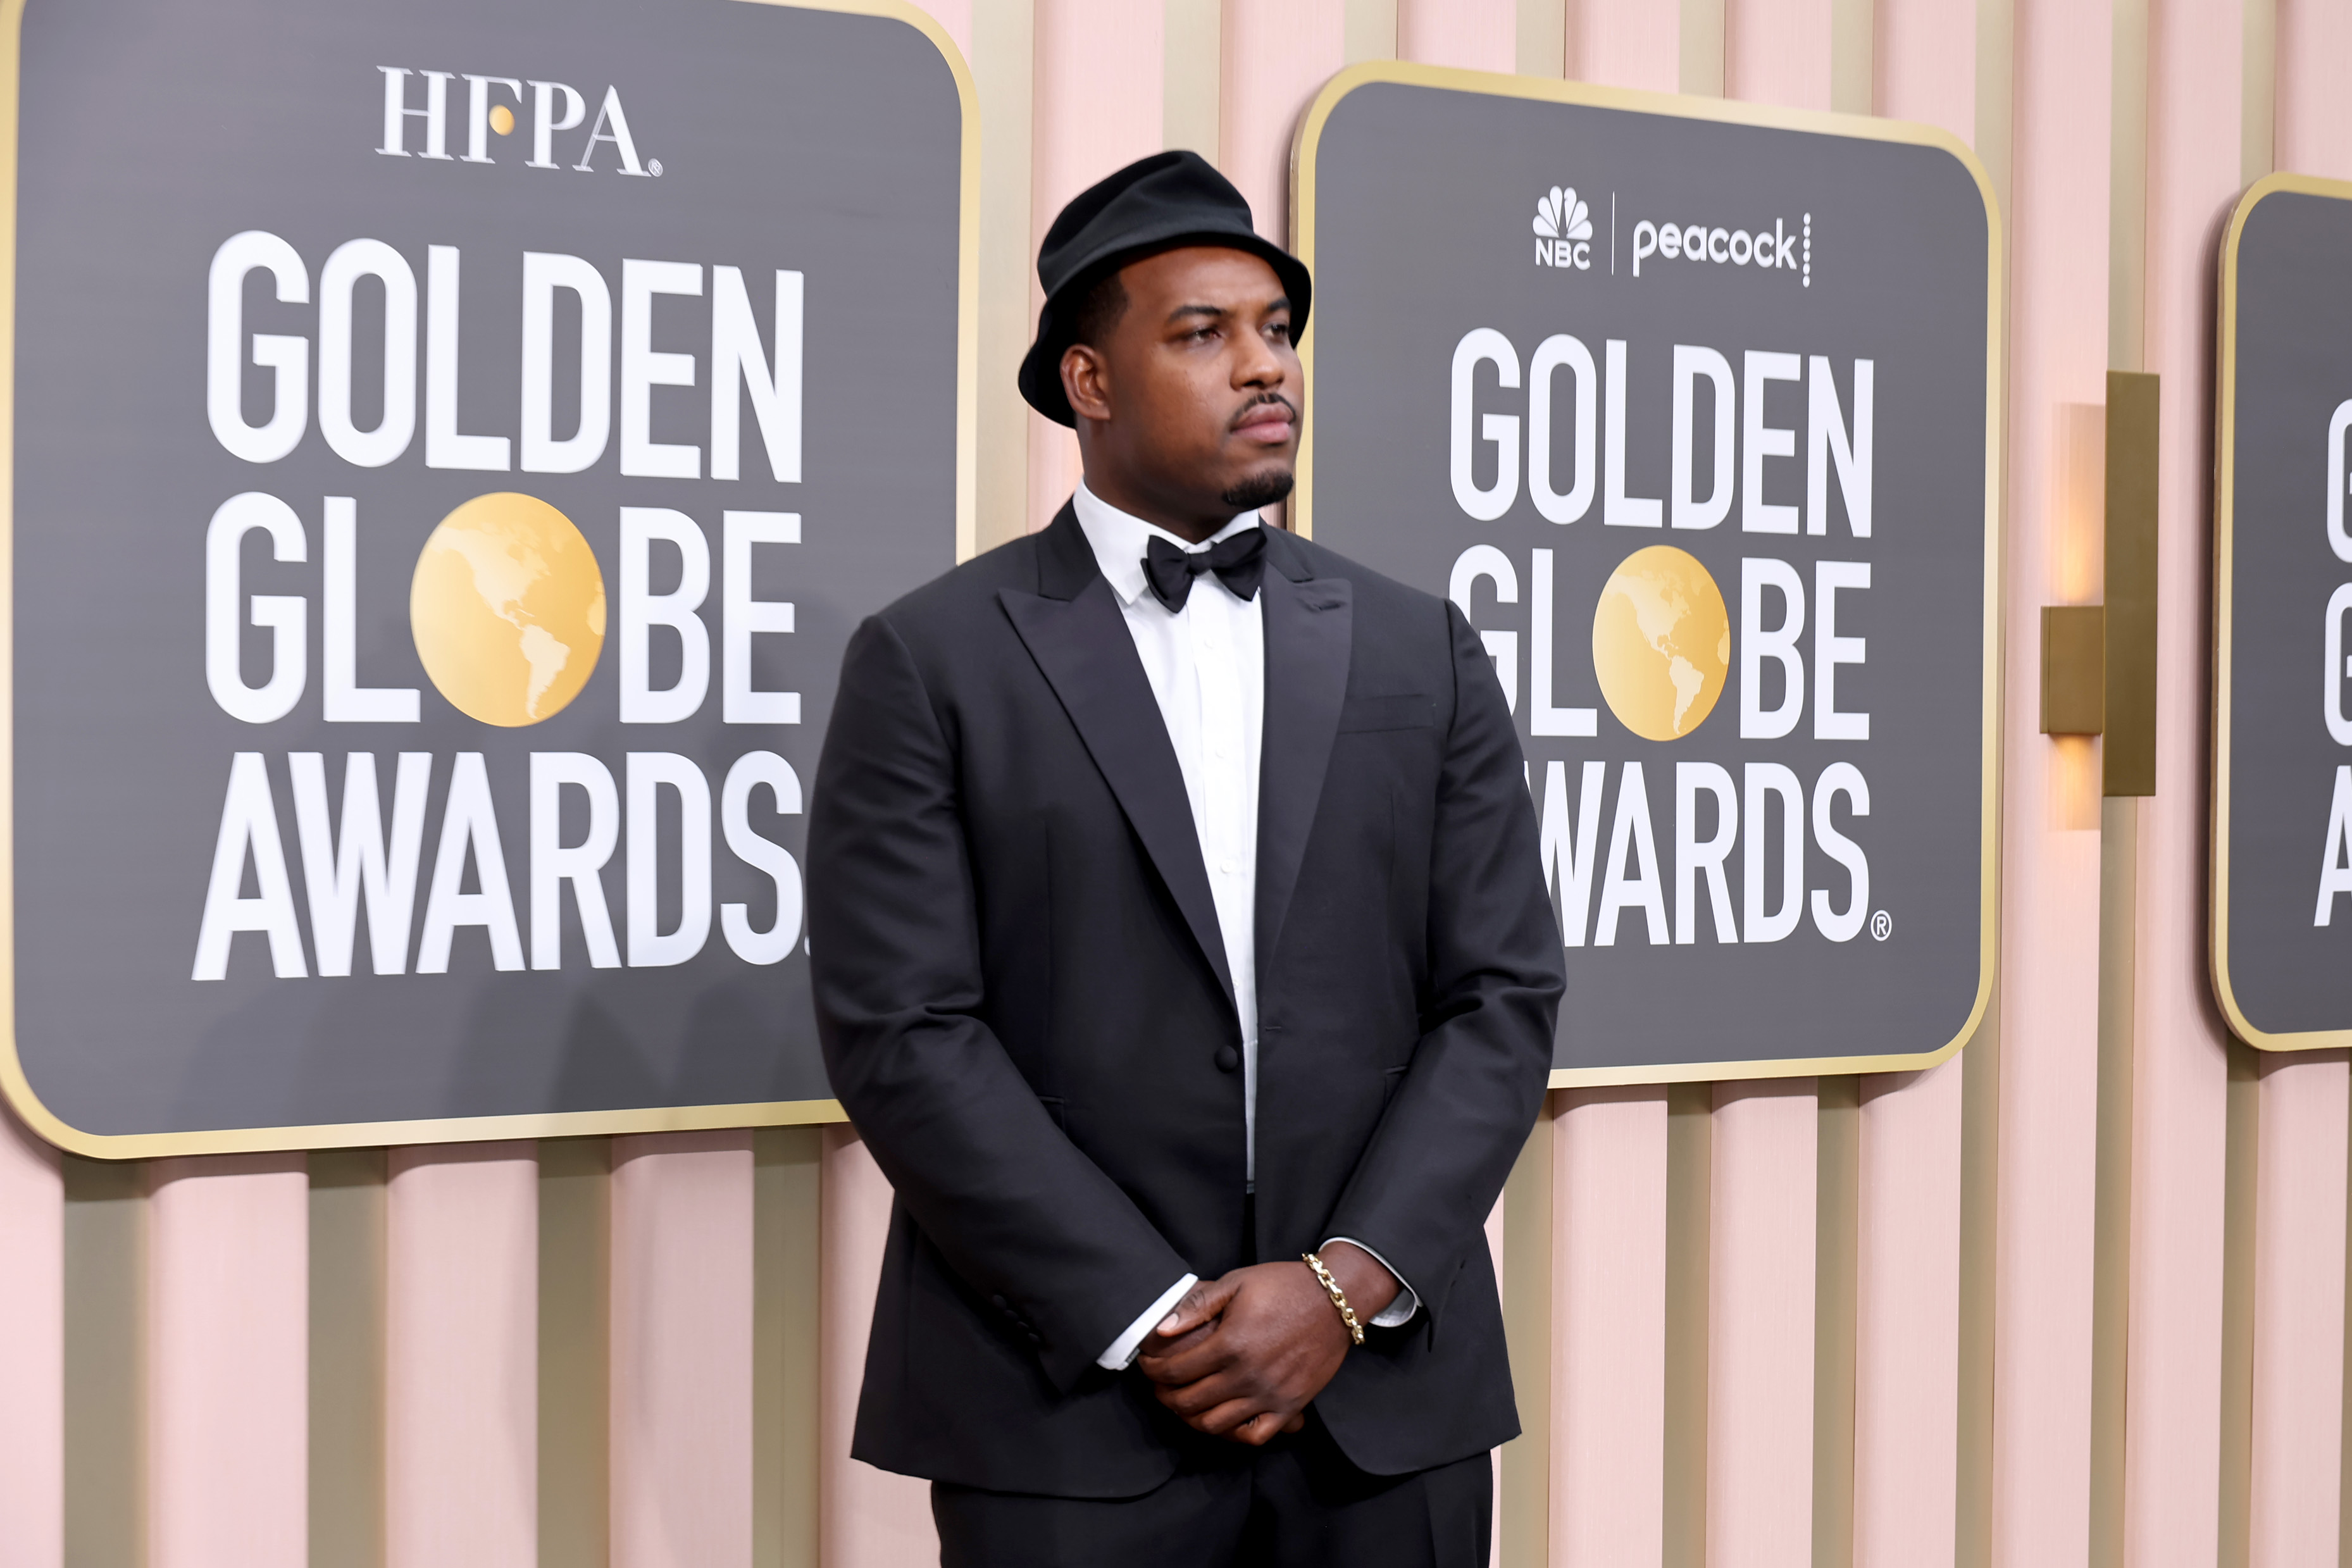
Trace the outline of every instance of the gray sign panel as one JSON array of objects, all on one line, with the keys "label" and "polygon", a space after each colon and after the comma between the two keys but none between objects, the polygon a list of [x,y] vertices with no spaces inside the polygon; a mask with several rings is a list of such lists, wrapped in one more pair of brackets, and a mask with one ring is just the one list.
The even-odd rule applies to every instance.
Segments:
[{"label": "gray sign panel", "polygon": [[13,474],[13,1031],[0,1069],[18,1110],[60,1143],[105,1155],[788,1121],[833,1113],[812,1024],[801,916],[803,806],[847,634],[861,616],[952,563],[970,533],[969,372],[961,310],[973,273],[969,77],[933,24],[891,0],[799,8],[723,0],[31,1],[6,65],[16,83]]},{"label": "gray sign panel", "polygon": [[1950,136],[1918,127],[1419,68],[1377,66],[1343,74],[1310,111],[1297,163],[1299,238],[1317,271],[1305,523],[1318,542],[1454,599],[1482,635],[1518,719],[1570,964],[1554,1082],[1633,1081],[1919,1067],[1958,1047],[1981,1016],[1992,973],[1995,721],[1998,225],[1980,168]]},{"label": "gray sign panel", "polygon": [[2352,430],[2352,304],[2343,286],[2345,258],[2352,248],[2352,184],[2276,174],[2255,184],[2240,203],[2224,240],[2220,389],[2211,961],[2218,1000],[2234,1032],[2261,1048],[2301,1049],[2352,1044],[2352,524],[2347,524],[2347,430]]}]

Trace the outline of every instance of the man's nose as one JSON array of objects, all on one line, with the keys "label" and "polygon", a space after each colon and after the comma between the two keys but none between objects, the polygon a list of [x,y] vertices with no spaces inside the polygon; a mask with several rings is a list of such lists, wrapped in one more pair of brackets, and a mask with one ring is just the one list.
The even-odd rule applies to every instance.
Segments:
[{"label": "man's nose", "polygon": [[1262,334],[1250,334],[1243,350],[1237,356],[1234,375],[1234,385],[1263,389],[1280,386],[1286,378],[1286,368],[1282,358]]}]

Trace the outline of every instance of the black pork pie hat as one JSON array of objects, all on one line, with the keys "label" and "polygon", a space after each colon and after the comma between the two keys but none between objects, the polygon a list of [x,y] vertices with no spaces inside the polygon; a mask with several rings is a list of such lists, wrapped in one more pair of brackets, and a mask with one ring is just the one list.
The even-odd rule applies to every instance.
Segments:
[{"label": "black pork pie hat", "polygon": [[1041,247],[1037,266],[1045,298],[1034,342],[1021,365],[1017,384],[1027,403],[1052,421],[1076,426],[1058,371],[1062,356],[1072,342],[1076,315],[1088,289],[1108,272],[1147,256],[1187,245],[1223,246],[1257,256],[1274,268],[1290,303],[1293,342],[1304,333],[1312,288],[1305,264],[1255,232],[1247,202],[1232,184],[1195,153],[1173,150],[1144,158],[1115,173],[1073,199],[1052,224]]}]

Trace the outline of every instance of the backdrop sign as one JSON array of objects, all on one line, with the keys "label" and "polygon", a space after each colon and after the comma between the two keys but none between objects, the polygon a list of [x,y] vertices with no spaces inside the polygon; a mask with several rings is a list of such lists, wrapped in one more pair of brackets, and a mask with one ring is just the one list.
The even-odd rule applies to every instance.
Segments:
[{"label": "backdrop sign", "polygon": [[969,538],[973,160],[968,75],[933,25],[892,0],[795,8],[725,0],[257,0],[233,14],[163,0],[31,0],[16,47],[13,489],[13,1026],[0,1067],[19,1113],[59,1143],[106,1155],[775,1122],[833,1113],[812,1024],[802,918],[803,809],[847,634],[861,616],[952,563]]},{"label": "backdrop sign", "polygon": [[1344,72],[1309,111],[1297,165],[1299,243],[1317,272],[1303,524],[1322,543],[1452,598],[1481,634],[1517,718],[1569,963],[1554,1082],[1633,1081],[1922,1067],[1959,1047],[1989,998],[1994,936],[1998,222],[1982,170],[1952,137],[1924,127],[1385,64]]},{"label": "backdrop sign", "polygon": [[2352,245],[2352,184],[2278,174],[2253,185],[2236,208],[2223,246],[2219,388],[2211,967],[2219,1002],[2234,1033],[2263,1049],[2302,1049],[2352,1045],[2352,531],[2347,524],[2347,431],[2352,431],[2352,303],[2343,289],[2344,259]]}]

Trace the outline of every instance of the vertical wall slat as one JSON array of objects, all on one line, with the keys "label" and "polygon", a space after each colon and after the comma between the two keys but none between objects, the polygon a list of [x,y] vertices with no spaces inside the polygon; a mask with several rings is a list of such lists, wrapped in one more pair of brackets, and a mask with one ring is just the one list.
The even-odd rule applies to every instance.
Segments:
[{"label": "vertical wall slat", "polygon": [[2262,1066],[2255,1236],[2250,1568],[2283,1568],[2336,1561],[2340,1530],[2346,1319],[2347,1110],[2352,1083],[2344,1052],[2272,1058]]},{"label": "vertical wall slat", "polygon": [[611,1142],[604,1139],[545,1141],[539,1145],[538,1247],[538,1538],[540,1568],[608,1568],[610,1547],[611,1218]]},{"label": "vertical wall slat", "polygon": [[[2260,1090],[2253,1389],[2253,1454],[2250,1558],[2256,1568],[2279,1568],[2287,1563],[2335,1563],[2344,1556],[2345,1464],[2352,1450],[2346,1439],[2346,1163],[2352,1105],[2344,1062],[2331,1056],[2280,1059],[2265,1070]],[[2352,179],[2352,94],[2343,90],[2342,61],[2352,57],[2352,7],[2322,0],[2275,0],[2273,158],[2282,171]]]},{"label": "vertical wall slat", "polygon": [[1341,0],[1224,0],[1221,34],[1222,87],[1219,106],[1220,167],[1250,203],[1259,233],[1284,244],[1290,241],[1289,192],[1291,151],[1298,120],[1314,94],[1344,63],[1345,7]]},{"label": "vertical wall slat", "polygon": [[874,1468],[850,1457],[851,1440],[892,1201],[891,1187],[852,1126],[827,1127],[823,1155],[822,1306],[823,1561],[826,1568],[915,1568],[936,1562],[939,1551],[926,1482]]},{"label": "vertical wall slat", "polygon": [[64,1385],[69,1392],[64,1416],[65,1547],[68,1562],[79,1568],[146,1568],[146,1446],[144,1442],[146,1300],[147,1170],[143,1165],[68,1157],[62,1161],[66,1200],[64,1253]]},{"label": "vertical wall slat", "polygon": [[614,1140],[612,1183],[611,1441],[612,1568],[751,1568],[754,1168],[749,1131],[636,1135]]},{"label": "vertical wall slat", "polygon": [[2004,720],[2003,938],[1992,1408],[1991,1561],[2003,1563],[2081,1563],[2088,1552],[2093,1268],[2096,1127],[2099,837],[2075,824],[2095,820],[2096,773],[2039,733],[2038,605],[2091,595],[2082,559],[2096,547],[2100,517],[2082,502],[2098,490],[2081,472],[2088,458],[2067,441],[2069,406],[2096,408],[2105,396],[2111,74],[2110,6],[2103,0],[2046,0],[2015,7],[2011,78],[2007,584],[2010,606]]},{"label": "vertical wall slat", "polygon": [[1711,1568],[1809,1568],[1811,1537],[1818,1102],[1812,1079],[1730,1081],[1716,1085],[1712,1133],[1708,1303],[1706,1560]]},{"label": "vertical wall slat", "polygon": [[1563,1091],[1555,1128],[1553,1429],[1552,1563],[1559,1568],[1653,1568],[1663,1560],[1667,1229],[1667,1122],[1665,1092],[1650,1085]]},{"label": "vertical wall slat", "polygon": [[[1853,1562],[1857,1568],[1948,1568],[1956,1557],[1958,1529],[1964,1062],[1952,1059],[1922,1073],[1871,1076],[1863,1079],[1856,1331]],[[1975,7],[1948,0],[1881,0],[1873,21],[1874,108],[1878,114],[1934,124],[1971,143],[1977,135],[1979,22]]]},{"label": "vertical wall slat", "polygon": [[164,1160],[151,1165],[146,1312],[146,1422],[149,1568],[305,1568],[307,1554],[308,1183],[301,1153]]},{"label": "vertical wall slat", "polygon": [[2223,1231],[2228,1082],[2224,1037],[2207,994],[2203,899],[2207,832],[2208,582],[2212,249],[2240,186],[2242,13],[2228,0],[2149,0],[2144,367],[2163,378],[2159,468],[2157,793],[2140,803],[2131,1236],[2131,1294],[2126,1468],[2126,1556],[2135,1565],[2210,1561],[2220,1500]]},{"label": "vertical wall slat", "polygon": [[[1713,1129],[1707,1394],[1707,1562],[1725,1568],[1799,1568],[1812,1562],[1819,1104],[1814,1079],[1717,1084]],[[1835,42],[1832,0],[1727,0],[1723,11],[1723,89],[1727,96],[1796,108],[1830,109]]]},{"label": "vertical wall slat", "polygon": [[1028,456],[1030,411],[1018,393],[1014,373],[1031,340],[1034,283],[1032,239],[1032,87],[1035,58],[1032,0],[973,0],[971,58],[982,125],[980,252],[978,544],[983,550],[1019,536],[1028,527]]},{"label": "vertical wall slat", "polygon": [[308,1158],[310,1232],[309,1306],[309,1568],[383,1568],[384,1447],[383,1360],[386,1150],[314,1151]]},{"label": "vertical wall slat", "polygon": [[[1034,0],[1032,123],[1031,258],[1053,220],[1070,199],[1105,175],[1160,148],[1164,132],[1164,0]],[[1031,529],[1044,527],[1068,497],[1081,474],[1073,432],[1033,413],[1030,416],[1029,514]],[[1044,298],[1033,284],[1031,321]]]},{"label": "vertical wall slat", "polygon": [[14,1568],[61,1568],[65,1559],[64,1390],[64,1187],[57,1152],[27,1131],[5,1107],[0,1107],[0,1389],[6,1393],[0,1400],[0,1561]]},{"label": "vertical wall slat", "polygon": [[538,1554],[538,1160],[530,1142],[397,1148],[390,1156],[386,1197],[385,1331],[385,1562],[388,1568],[536,1568]]},{"label": "vertical wall slat", "polygon": [[1874,1075],[1863,1084],[1855,1434],[1854,1562],[1858,1568],[1948,1568],[1954,1559],[1957,1503],[1963,1063],[1956,1058],[1920,1074]]},{"label": "vertical wall slat", "polygon": [[822,1128],[783,1126],[756,1132],[754,1424],[755,1493],[754,1568],[818,1568],[822,1489],[820,1453]]},{"label": "vertical wall slat", "polygon": [[1727,0],[1724,9],[1724,96],[1802,109],[1827,110],[1832,107],[1833,49],[1832,0]]},{"label": "vertical wall slat", "polygon": [[1566,23],[1565,62],[1570,78],[1595,83],[1670,92],[1677,89],[1680,58],[1679,8],[1648,0],[1589,0],[1570,7]]},{"label": "vertical wall slat", "polygon": [[1517,16],[1514,0],[1396,0],[1396,58],[1421,63],[1501,72],[1512,72],[1517,62]]},{"label": "vertical wall slat", "polygon": [[[1552,1561],[1561,1568],[1643,1568],[1664,1561],[1668,1124],[1664,1088],[1636,1086],[1564,1092],[1556,1126],[1555,1349],[1553,1364]],[[1601,84],[1672,92],[1678,84],[1680,35],[1679,8],[1643,0],[1590,0],[1569,7],[1564,65],[1570,78]]]}]

